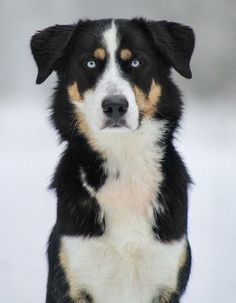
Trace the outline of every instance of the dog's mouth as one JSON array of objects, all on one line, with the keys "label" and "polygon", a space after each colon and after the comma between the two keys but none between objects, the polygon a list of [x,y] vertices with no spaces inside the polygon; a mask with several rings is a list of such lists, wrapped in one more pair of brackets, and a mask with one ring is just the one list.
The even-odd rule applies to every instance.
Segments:
[{"label": "dog's mouth", "polygon": [[123,128],[130,129],[130,127],[124,119],[115,120],[113,119],[107,119],[104,124],[102,128],[101,129],[101,130],[108,129],[116,129]]}]

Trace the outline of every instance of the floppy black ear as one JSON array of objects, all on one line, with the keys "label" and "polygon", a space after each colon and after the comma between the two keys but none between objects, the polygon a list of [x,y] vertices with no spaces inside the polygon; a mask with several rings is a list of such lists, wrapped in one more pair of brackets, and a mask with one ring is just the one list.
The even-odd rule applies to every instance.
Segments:
[{"label": "floppy black ear", "polygon": [[45,81],[50,74],[55,70],[57,61],[63,56],[66,47],[75,29],[75,25],[57,25],[50,27],[36,33],[31,39],[31,49],[38,68],[38,73],[36,81],[37,84],[40,84]]},{"label": "floppy black ear", "polygon": [[191,78],[192,76],[190,65],[190,60],[193,52],[195,41],[193,30],[189,27],[178,23],[173,22],[161,21],[148,21],[147,25],[153,37],[156,46],[172,67],[183,76],[187,78]]}]

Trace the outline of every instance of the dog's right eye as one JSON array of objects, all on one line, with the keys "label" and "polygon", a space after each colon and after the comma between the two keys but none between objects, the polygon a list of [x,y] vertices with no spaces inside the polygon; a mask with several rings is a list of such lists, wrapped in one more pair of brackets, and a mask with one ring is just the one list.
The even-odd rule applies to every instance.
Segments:
[{"label": "dog's right eye", "polygon": [[132,60],[131,65],[133,68],[137,68],[140,67],[141,63],[141,61],[136,59],[134,60]]},{"label": "dog's right eye", "polygon": [[95,61],[94,60],[90,60],[85,62],[85,66],[89,69],[93,69],[97,67],[95,66],[97,66]]}]

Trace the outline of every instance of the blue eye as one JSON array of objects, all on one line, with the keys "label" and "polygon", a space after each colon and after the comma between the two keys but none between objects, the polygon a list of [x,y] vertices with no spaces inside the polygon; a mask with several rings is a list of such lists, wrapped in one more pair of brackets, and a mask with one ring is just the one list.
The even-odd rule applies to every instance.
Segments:
[{"label": "blue eye", "polygon": [[96,68],[96,62],[92,60],[86,62],[86,66],[90,69],[92,69]]},{"label": "blue eye", "polygon": [[139,60],[135,59],[136,60],[132,60],[131,65],[133,68],[138,68],[141,64],[141,62]]}]

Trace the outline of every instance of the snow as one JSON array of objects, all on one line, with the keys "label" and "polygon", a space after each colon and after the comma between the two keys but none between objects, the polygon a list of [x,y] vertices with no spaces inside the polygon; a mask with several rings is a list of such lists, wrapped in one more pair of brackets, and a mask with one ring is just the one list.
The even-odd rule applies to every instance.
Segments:
[{"label": "snow", "polygon": [[[47,238],[55,220],[56,201],[53,193],[46,190],[63,147],[58,145],[56,135],[48,121],[47,105],[39,97],[29,96],[21,100],[9,99],[2,103],[0,115],[1,145],[0,197],[1,201],[0,226],[2,233],[0,239],[0,294],[1,302],[11,303],[16,302],[21,303],[44,302],[47,270],[46,258],[45,254]],[[199,100],[195,97],[188,96],[188,100],[182,129],[177,136],[176,144],[184,157],[195,184],[190,192],[189,227],[189,237],[192,245],[193,255],[193,268],[188,289],[182,302],[200,303],[219,302],[232,302],[236,275],[235,255],[236,251],[236,235],[235,204],[236,188],[235,184],[236,150],[235,130],[236,126],[236,107],[230,99],[223,102],[220,98],[212,100]]]},{"label": "snow", "polygon": [[234,103],[229,100],[223,100],[215,98],[214,101],[210,100],[203,100],[204,102],[197,100],[189,105],[186,110],[181,139],[178,145],[184,155],[186,162],[195,183],[190,192],[189,227],[189,235],[193,253],[193,268],[188,290],[183,302],[189,302],[193,303],[202,302],[206,303],[213,302],[232,302],[233,298],[233,291],[236,279],[236,265],[234,260],[236,252],[236,237],[234,231],[236,230],[235,211],[236,209],[234,199],[236,192],[235,184],[236,176],[235,170],[236,164],[236,146],[235,142],[236,136],[235,130],[236,124],[236,108]]}]

